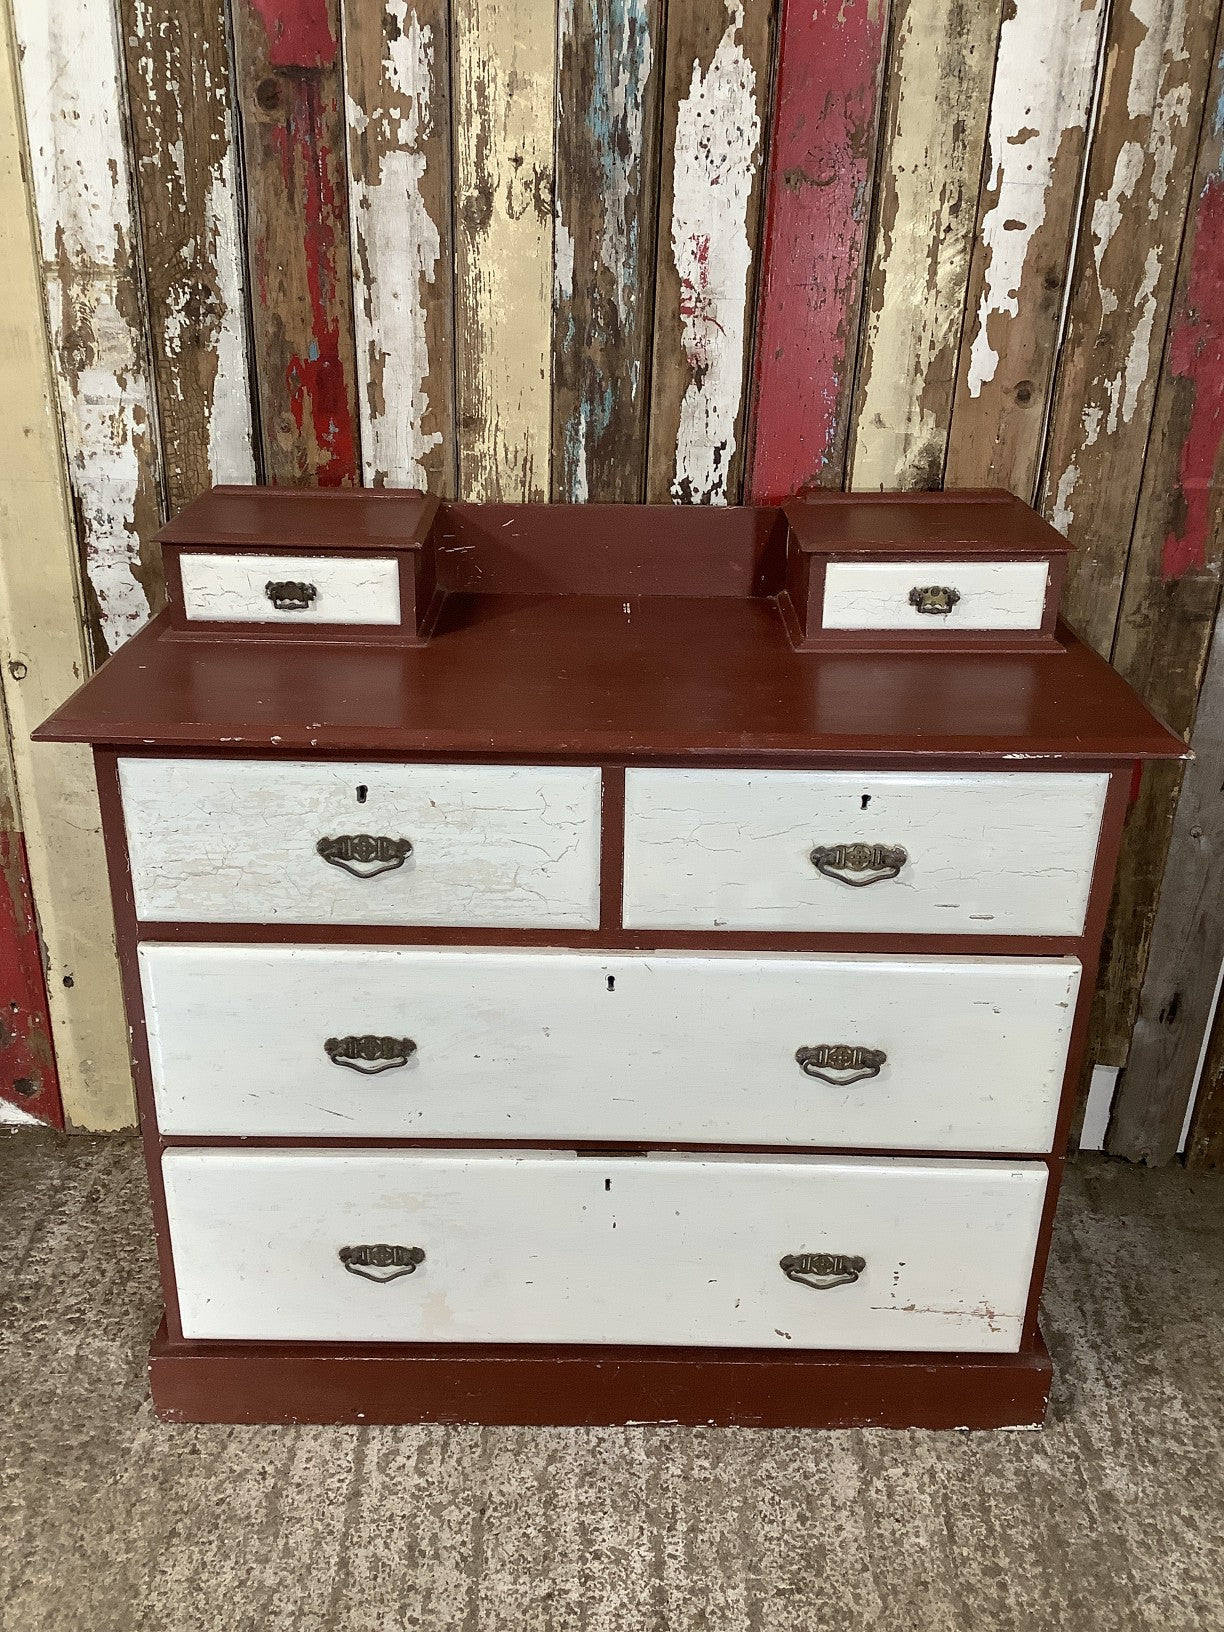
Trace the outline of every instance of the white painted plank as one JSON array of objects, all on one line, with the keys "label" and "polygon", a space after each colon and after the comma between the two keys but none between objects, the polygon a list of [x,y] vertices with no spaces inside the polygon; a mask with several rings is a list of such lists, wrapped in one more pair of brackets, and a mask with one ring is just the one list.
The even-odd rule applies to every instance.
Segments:
[{"label": "white painted plank", "polygon": [[[144,920],[233,921],[586,928],[598,926],[600,771],[591,768],[123,758],[120,775],[137,913]],[[415,849],[405,864],[374,877],[357,878],[320,857],[315,846],[322,837],[363,834],[410,840]]]},{"label": "white painted plank", "polygon": [[[907,562],[831,562],[827,566],[821,623],[828,629],[895,629],[1038,630],[1042,623],[1049,570],[1045,561],[919,561]],[[947,614],[923,613],[909,601],[912,588],[933,585],[952,587],[960,597]]]},{"label": "white painted plank", "polygon": [[[619,1343],[992,1352],[1017,1351],[1047,1180],[1044,1163],[724,1157],[580,1158],[568,1154],[208,1151],[174,1149],[164,1156],[167,1202],[184,1331],[191,1338],[378,1341]],[[339,1249],[379,1243],[422,1250],[420,1267],[383,1285],[346,1271]],[[779,1260],[801,1253],[828,1253],[865,1261],[856,1280],[821,1291],[786,1277]]]},{"label": "white painted plank", "polygon": [[[401,621],[399,566],[395,559],[366,557],[298,557],[227,552],[188,552],[180,556],[184,609],[188,620],[306,624],[315,623],[394,625]],[[305,582],[316,591],[314,599],[300,610],[278,610],[266,591],[269,582]]]},{"label": "white painted plank", "polygon": [[[633,927],[819,931],[1077,935],[1082,931],[1108,778],[1105,774],[1031,772],[942,774],[630,769],[627,774],[624,922]],[[855,888],[818,872],[809,858],[814,846],[901,846],[907,857],[898,876]]]},{"label": "white painted plank", "polygon": [[[465,950],[145,943],[140,958],[160,1127],[177,1134],[628,1140],[863,1146],[867,1148],[1044,1151],[1051,1146],[1080,972],[1076,959],[939,958]],[[328,1038],[368,1035],[411,1039],[417,1045],[406,1066],[366,1076],[332,1062],[324,1047]],[[824,1044],[871,1048],[887,1056],[874,1077],[837,1085],[804,1074],[796,1051]]]}]

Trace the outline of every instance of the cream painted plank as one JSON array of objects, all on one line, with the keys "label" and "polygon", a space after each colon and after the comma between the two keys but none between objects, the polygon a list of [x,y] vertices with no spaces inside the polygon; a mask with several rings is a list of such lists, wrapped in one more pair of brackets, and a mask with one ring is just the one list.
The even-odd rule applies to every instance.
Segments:
[{"label": "cream painted plank", "polygon": [[159,552],[152,540],[160,521],[158,462],[138,266],[137,238],[125,137],[124,93],[117,25],[110,0],[75,0],[66,6],[39,0],[13,0],[34,202],[39,229],[46,302],[70,480],[82,537],[88,616],[95,640],[112,652],[137,630],[164,599]]},{"label": "cream painted plank", "polygon": [[459,490],[464,499],[483,501],[543,501],[549,497],[551,458],[551,344],[556,24],[553,0],[453,0],[453,98]]},{"label": "cream painted plank", "polygon": [[1001,0],[950,6],[943,0],[902,0],[894,12],[894,37],[886,91],[880,212],[868,285],[866,330],[856,393],[848,487],[856,489],[931,488],[942,483],[973,237]]},{"label": "cream painted plank", "polygon": [[[308,1151],[172,1150],[162,1160],[184,1333],[189,1337],[359,1341],[623,1343],[948,1351],[1015,1352],[1019,1345],[1047,1179],[1045,1163],[734,1156],[580,1158],[571,1153]],[[420,1251],[418,1267],[383,1286],[347,1271],[339,1249],[381,1242]],[[852,1277],[821,1291],[785,1275],[781,1257],[822,1252],[857,1260]]]},{"label": "cream painted plank", "polygon": [[0,445],[0,680],[13,730],[13,751],[32,885],[45,952],[48,996],[62,1097],[68,1121],[85,1128],[119,1129],[135,1121],[123,1012],[91,754],[85,746],[30,744],[30,732],[75,689],[88,669],[81,624],[77,557],[40,287],[38,247],[22,172],[20,117],[8,10],[0,5],[0,211],[7,226],[0,240]]},{"label": "cream painted plank", "polygon": [[1107,0],[1016,0],[1006,10],[1000,37],[990,109],[987,169],[981,199],[945,478],[949,486],[1004,486],[1029,501],[1034,494],[1074,232],[1075,213]]},{"label": "cream painted plank", "polygon": [[369,486],[420,487],[449,497],[455,492],[454,357],[454,276],[451,227],[450,32],[447,0],[381,0],[376,4],[343,0],[342,17],[350,171],[349,199],[353,253],[355,338],[364,482]]}]

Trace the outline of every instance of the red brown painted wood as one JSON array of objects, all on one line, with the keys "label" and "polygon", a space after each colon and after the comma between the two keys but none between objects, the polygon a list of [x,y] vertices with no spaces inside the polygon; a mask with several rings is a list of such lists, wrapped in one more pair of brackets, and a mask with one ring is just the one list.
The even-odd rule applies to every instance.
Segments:
[{"label": "red brown painted wood", "polygon": [[1041,1424],[1048,1401],[1053,1370],[1044,1342],[1019,1355],[966,1356],[698,1349],[374,1346],[175,1343],[162,1328],[153,1340],[148,1371],[157,1415],[172,1422],[279,1423],[458,1423],[589,1426],[649,1423],[757,1427],[896,1427],[984,1429]]},{"label": "red brown painted wood", "polygon": [[31,894],[23,834],[6,824],[0,827],[0,991],[4,1003],[0,1026],[0,1097],[35,1119],[63,1129],[64,1121],[57,1078],[37,926]]}]

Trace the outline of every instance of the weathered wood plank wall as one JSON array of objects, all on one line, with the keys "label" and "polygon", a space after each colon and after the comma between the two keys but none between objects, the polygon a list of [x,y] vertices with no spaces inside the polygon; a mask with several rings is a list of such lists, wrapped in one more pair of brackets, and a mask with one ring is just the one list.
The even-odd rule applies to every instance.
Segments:
[{"label": "weathered wood plank wall", "polygon": [[[1220,596],[1224,401],[1220,0],[82,0],[72,8],[3,0],[16,15],[47,314],[94,654],[121,641],[159,601],[156,522],[213,480],[419,485],[476,499],[776,501],[803,487],[1005,486],[1038,504],[1078,545],[1066,613],[1181,731],[1191,732]],[[1179,981],[1156,908],[1183,899],[1191,875],[1190,800],[1172,773],[1152,777],[1132,815],[1091,1052],[1101,1063],[1125,1064],[1135,1018]],[[1127,1103],[1143,1091],[1142,1053],[1122,1086],[1112,1144],[1134,1155],[1166,1150],[1184,1081],[1165,1107],[1160,1138],[1130,1138]]]}]

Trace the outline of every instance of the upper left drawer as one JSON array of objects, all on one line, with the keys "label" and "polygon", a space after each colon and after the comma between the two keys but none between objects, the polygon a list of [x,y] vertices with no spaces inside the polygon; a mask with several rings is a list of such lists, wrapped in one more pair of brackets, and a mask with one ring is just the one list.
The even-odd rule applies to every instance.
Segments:
[{"label": "upper left drawer", "polygon": [[298,556],[229,552],[183,551],[179,557],[184,615],[188,622],[218,621],[242,623],[394,626],[401,622],[400,570],[395,558],[368,556]]},{"label": "upper left drawer", "polygon": [[137,917],[145,921],[258,922],[593,928],[599,926],[600,774],[597,768],[184,759],[121,758],[119,773]]}]

